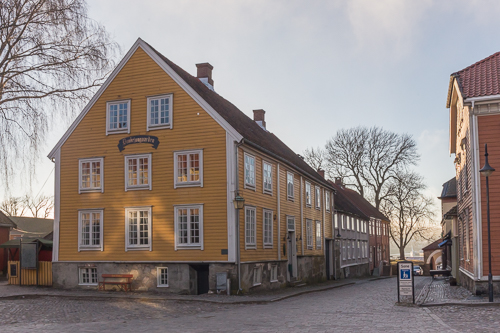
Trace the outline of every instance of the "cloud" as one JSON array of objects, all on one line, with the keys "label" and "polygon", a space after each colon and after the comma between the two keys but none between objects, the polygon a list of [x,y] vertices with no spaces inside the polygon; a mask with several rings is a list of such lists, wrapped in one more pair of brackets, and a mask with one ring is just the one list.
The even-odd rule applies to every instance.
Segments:
[{"label": "cloud", "polygon": [[346,9],[353,32],[358,48],[362,51],[370,51],[384,55],[391,55],[396,57],[400,57],[411,52],[415,41],[419,36],[419,26],[424,19],[427,11],[434,5],[432,0],[411,1],[391,0],[359,0],[349,2]]}]

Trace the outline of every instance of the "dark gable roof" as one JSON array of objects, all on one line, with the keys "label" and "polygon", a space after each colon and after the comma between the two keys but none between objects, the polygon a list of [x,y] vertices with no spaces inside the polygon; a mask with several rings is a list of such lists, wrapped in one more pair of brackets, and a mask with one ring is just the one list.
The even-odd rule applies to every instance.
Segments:
[{"label": "dark gable roof", "polygon": [[164,61],[222,117],[239,133],[243,136],[245,143],[264,152],[274,156],[304,173],[312,179],[326,186],[331,188],[331,185],[320,175],[278,138],[273,134],[263,129],[254,121],[246,115],[233,104],[215,92],[211,90],[197,78],[188,73],[160,53],[148,44],[149,47]]},{"label": "dark gable roof", "polygon": [[448,212],[444,214],[443,219],[451,219],[453,217],[457,217],[457,207],[456,205],[452,207]]},{"label": "dark gable roof", "polygon": [[7,216],[1,211],[0,212],[0,227],[11,227],[15,228],[17,227],[15,223]]},{"label": "dark gable roof", "polygon": [[378,210],[369,202],[358,193],[351,189],[345,188],[344,192],[346,196],[350,199],[353,204],[362,211],[365,215],[386,221],[390,220]]},{"label": "dark gable roof", "polygon": [[334,203],[335,209],[339,212],[356,215],[362,219],[368,220],[371,218],[365,214],[352,203],[345,193],[345,188],[334,183],[330,181],[330,183],[336,190],[334,197]]},{"label": "dark gable roof", "polygon": [[449,107],[451,100],[451,92],[454,79],[456,79],[462,95],[463,99],[475,97],[494,95],[500,94],[500,52],[498,52],[464,69],[452,74],[450,78],[450,87],[448,93],[447,107]]},{"label": "dark gable roof", "polygon": [[449,198],[456,198],[457,196],[457,185],[456,178],[454,177],[442,185],[443,187],[441,195],[438,199]]},{"label": "dark gable roof", "polygon": [[443,239],[441,238],[437,240],[423,248],[422,249],[423,251],[430,250],[434,250],[439,249],[441,248],[437,245],[443,241]]},{"label": "dark gable roof", "polygon": [[43,235],[44,236],[49,233],[53,231],[53,227],[54,219],[48,219],[28,217],[10,217],[17,225],[16,229],[24,232]]}]

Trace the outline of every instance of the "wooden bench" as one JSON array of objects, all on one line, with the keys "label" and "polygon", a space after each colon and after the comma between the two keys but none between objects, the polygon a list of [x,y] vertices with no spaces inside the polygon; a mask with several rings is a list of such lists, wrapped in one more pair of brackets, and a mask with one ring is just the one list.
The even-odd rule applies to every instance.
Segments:
[{"label": "wooden bench", "polygon": [[430,270],[430,274],[432,277],[433,279],[436,275],[445,276],[451,276],[451,271],[449,270]]},{"label": "wooden bench", "polygon": [[[106,290],[105,286],[108,285],[115,285],[119,286],[120,290],[127,291],[132,291],[132,287],[131,287],[133,275],[131,274],[102,274],[102,277],[103,281],[99,282],[98,289],[104,291]],[[121,281],[116,281],[117,279],[121,279]],[[127,279],[124,282],[123,279]],[[112,279],[111,281],[108,279]]]}]

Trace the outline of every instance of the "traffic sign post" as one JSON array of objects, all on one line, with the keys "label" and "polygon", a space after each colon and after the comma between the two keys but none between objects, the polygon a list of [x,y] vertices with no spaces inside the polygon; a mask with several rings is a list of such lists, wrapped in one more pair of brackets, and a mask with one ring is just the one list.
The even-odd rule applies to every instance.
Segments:
[{"label": "traffic sign post", "polygon": [[398,274],[397,278],[398,298],[398,303],[402,302],[401,301],[401,296],[411,296],[413,304],[415,303],[414,285],[413,262],[409,261],[401,261],[403,262],[398,262],[397,267]]}]

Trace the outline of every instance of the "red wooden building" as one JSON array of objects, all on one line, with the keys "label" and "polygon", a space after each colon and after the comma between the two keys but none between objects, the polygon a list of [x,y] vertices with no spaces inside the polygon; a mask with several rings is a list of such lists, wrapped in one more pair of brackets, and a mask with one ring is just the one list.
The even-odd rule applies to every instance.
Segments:
[{"label": "red wooden building", "polygon": [[[9,239],[9,234],[12,229],[16,227],[16,224],[9,219],[5,214],[0,211],[0,244],[6,243]],[[7,249],[0,248],[0,275],[6,275],[8,256]]]}]

